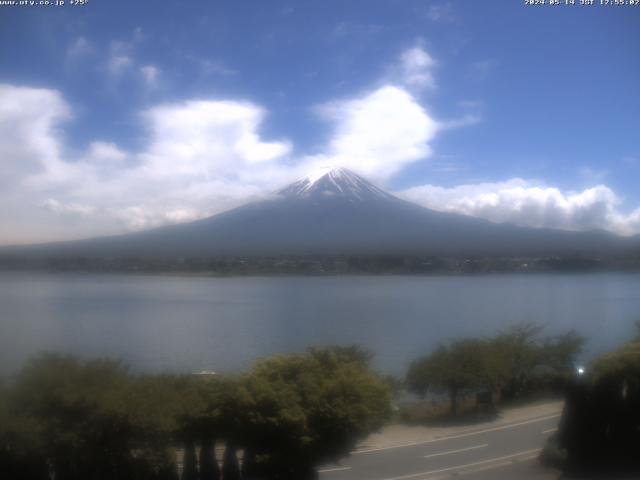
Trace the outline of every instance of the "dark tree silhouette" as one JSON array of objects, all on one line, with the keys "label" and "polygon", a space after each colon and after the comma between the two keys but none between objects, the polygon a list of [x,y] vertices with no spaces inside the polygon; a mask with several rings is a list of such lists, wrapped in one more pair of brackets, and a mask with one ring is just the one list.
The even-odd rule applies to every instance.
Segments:
[{"label": "dark tree silhouette", "polygon": [[186,438],[184,442],[183,469],[182,476],[182,480],[199,480],[199,476],[197,466],[197,460],[195,446],[193,440],[190,438]]},{"label": "dark tree silhouette", "polygon": [[215,441],[210,436],[205,435],[201,441],[200,456],[199,455],[200,475],[200,480],[220,480],[220,469],[216,458],[215,449]]},{"label": "dark tree silhouette", "polygon": [[[388,383],[368,369],[369,353],[356,347],[312,349],[308,354],[277,357],[260,363],[248,374],[240,377],[155,375],[132,375],[121,363],[104,360],[84,362],[71,357],[48,355],[33,359],[9,386],[0,383],[0,473],[11,480],[102,480],[134,478],[138,480],[178,480],[176,453],[182,447],[182,480],[217,480],[223,475],[225,480],[241,479],[236,451],[245,449],[242,469],[244,478],[309,480],[315,477],[314,465],[347,454],[358,440],[383,424],[391,409]],[[222,473],[216,460],[214,436],[227,442]],[[196,442],[201,453],[196,455]]]},{"label": "dark tree silhouette", "polygon": [[240,470],[238,461],[237,456],[237,450],[235,444],[231,441],[227,441],[224,452],[223,457],[223,463],[222,474],[224,480],[240,480]]},{"label": "dark tree silhouette", "polygon": [[567,462],[566,469],[571,472],[597,474],[605,478],[617,478],[617,475],[632,475],[627,478],[638,478],[640,474],[640,342],[632,342],[613,352],[596,359],[591,366],[590,372],[576,378],[567,392],[564,410],[560,425],[558,438],[560,446],[567,451]]}]

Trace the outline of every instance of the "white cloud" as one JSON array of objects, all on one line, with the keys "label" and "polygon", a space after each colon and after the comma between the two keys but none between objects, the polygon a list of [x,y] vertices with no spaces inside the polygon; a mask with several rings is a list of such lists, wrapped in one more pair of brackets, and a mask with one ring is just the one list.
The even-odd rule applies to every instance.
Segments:
[{"label": "white cloud", "polygon": [[63,203],[59,201],[52,198],[49,198],[40,204],[41,207],[47,210],[57,214],[86,215],[91,214],[95,212],[95,208],[90,206],[72,203]]},{"label": "white cloud", "polygon": [[412,95],[402,88],[388,85],[358,98],[328,103],[317,108],[320,113],[335,124],[335,130],[326,152],[306,160],[311,165],[337,165],[346,167],[370,177],[381,179],[386,179],[407,165],[430,155],[431,151],[428,143],[432,140],[438,131],[439,125],[417,101]]},{"label": "white cloud", "polygon": [[427,89],[433,90],[437,87],[433,71],[436,65],[436,61],[424,48],[420,39],[419,39],[414,46],[403,51],[395,62],[388,66],[385,76],[385,83],[391,85],[397,85],[409,90],[414,93],[417,94]]},{"label": "white cloud", "polygon": [[107,66],[109,73],[115,76],[122,74],[122,73],[133,65],[133,61],[132,58],[126,55],[113,55],[109,58]]},{"label": "white cloud", "polygon": [[412,87],[425,88],[423,87],[434,88],[436,85],[432,72],[435,62],[431,56],[421,46],[416,46],[404,52],[401,57],[400,64],[400,70],[401,78],[406,85]]},{"label": "white cloud", "polygon": [[429,6],[426,12],[427,16],[431,21],[436,22],[450,22],[454,21],[456,17],[455,17],[452,4],[449,2],[438,4],[433,4]]},{"label": "white cloud", "polygon": [[91,42],[84,37],[81,36],[74,39],[69,45],[66,52],[66,58],[69,60],[75,60],[80,58],[85,57],[94,53],[94,48]]},{"label": "white cloud", "polygon": [[0,84],[0,165],[0,188],[13,188],[28,175],[34,175],[55,166],[59,160],[61,147],[59,124],[70,117],[70,110],[61,95],[57,91]]},{"label": "white cloud", "polygon": [[133,40],[129,41],[111,41],[109,47],[106,63],[106,70],[109,75],[108,79],[112,82],[112,86],[124,77],[141,81],[147,89],[151,90],[157,87],[160,79],[160,68],[156,65],[148,63],[141,64],[140,60],[136,58],[135,51],[136,46],[144,37],[139,28],[134,31]]},{"label": "white cloud", "polygon": [[202,218],[207,215],[201,211],[203,210],[185,209],[178,208],[164,211],[156,211],[148,207],[148,205],[140,205],[136,206],[131,206],[119,209],[112,209],[105,211],[110,215],[116,218],[122,223],[132,230],[137,230],[146,229],[169,224],[191,221]]},{"label": "white cloud", "polygon": [[111,41],[109,45],[109,50],[106,67],[109,74],[114,77],[118,77],[122,75],[127,71],[135,66],[135,63],[132,52],[134,42],[116,41]]},{"label": "white cloud", "polygon": [[151,129],[152,143],[143,155],[145,165],[157,175],[193,174],[209,179],[224,175],[236,174],[248,165],[270,161],[288,154],[292,148],[288,141],[263,142],[256,131],[264,119],[265,113],[262,109],[248,102],[226,101],[189,101],[183,103],[163,105],[144,112],[143,117]]},{"label": "white cloud", "polygon": [[145,83],[149,87],[155,87],[158,81],[160,71],[156,66],[152,65],[144,65],[139,68],[139,71],[143,78]]},{"label": "white cloud", "polygon": [[[158,105],[142,113],[139,118],[147,132],[146,146],[135,152],[127,152],[114,143],[106,141],[93,141],[83,153],[70,157],[62,152],[63,141],[56,127],[69,109],[58,93],[48,90],[23,89],[24,97],[20,103],[33,106],[33,111],[23,119],[25,126],[40,121],[42,126],[37,129],[26,129],[26,137],[16,143],[9,159],[21,154],[32,162],[34,171],[8,175],[11,179],[20,178],[29,185],[22,191],[38,208],[65,215],[99,216],[115,232],[124,225],[129,228],[142,228],[209,215],[244,202],[248,198],[264,194],[320,165],[332,164],[346,166],[376,179],[386,179],[405,165],[430,155],[428,143],[436,133],[437,124],[408,92],[399,87],[385,86],[360,97],[324,105],[321,109],[335,127],[330,140],[321,155],[303,157],[295,164],[287,160],[293,148],[288,140],[265,141],[258,132],[267,112],[251,102],[199,100]],[[25,151],[25,146],[41,141],[42,147],[37,151]],[[7,109],[11,91],[0,97],[0,105]],[[77,235],[85,236],[93,233],[75,225]],[[16,124],[14,112],[7,114],[7,123]],[[0,140],[2,146],[9,145],[10,139],[3,136]],[[96,226],[87,221],[87,228]]]},{"label": "white cloud", "polygon": [[121,162],[125,160],[127,156],[127,153],[123,151],[115,144],[111,142],[93,141],[89,146],[87,161],[94,163],[106,163]]},{"label": "white cloud", "polygon": [[[68,150],[61,126],[71,115],[71,109],[58,91],[0,84],[0,160],[0,215],[0,224],[8,227],[0,235],[0,243],[71,238],[119,232],[202,218],[266,194],[317,167],[344,166],[382,183],[409,165],[431,156],[431,143],[442,129],[471,124],[479,118],[471,112],[467,117],[450,122],[436,120],[416,99],[420,89],[435,85],[430,74],[435,61],[419,46],[404,52],[396,64],[394,77],[375,89],[355,97],[329,102],[316,108],[333,128],[325,145],[315,154],[292,158],[292,143],[285,139],[265,139],[260,131],[268,112],[252,101],[202,99],[160,104],[140,113],[139,120],[145,134],[136,150],[129,151],[106,139],[91,141],[83,152]],[[406,190],[401,195],[431,208],[474,215],[499,222],[508,221],[525,225],[576,229],[604,228],[621,233],[640,233],[640,209],[630,214],[621,213],[621,201],[608,186],[600,185],[576,194],[519,179],[450,188],[427,185]],[[132,69],[149,82],[156,82],[159,70],[153,65],[138,66],[131,55],[131,43],[113,42],[109,50],[114,72]]]},{"label": "white cloud", "polygon": [[531,181],[515,178],[503,182],[462,185],[450,188],[428,185],[414,187],[397,193],[402,197],[436,210],[460,213],[483,218],[496,222],[507,222],[530,227],[543,227],[578,230],[604,229],[617,233],[626,235],[640,233],[640,208],[627,215],[620,210],[621,200],[611,189],[604,185],[598,185],[579,192],[564,192],[557,188],[545,186]]},{"label": "white cloud", "polygon": [[160,105],[142,113],[141,118],[148,131],[148,143],[143,150],[133,155],[100,144],[100,149],[94,148],[92,158],[97,157],[97,151],[115,160],[130,156],[129,167],[122,169],[107,182],[96,175],[97,169],[93,169],[83,187],[82,195],[93,196],[110,214],[131,228],[142,228],[198,218],[229,208],[278,185],[283,169],[274,162],[288,155],[292,147],[288,141],[265,142],[258,132],[266,114],[260,107],[248,102],[202,100]]},{"label": "white cloud", "polygon": [[[250,102],[202,100],[160,105],[143,113],[140,118],[147,131],[147,144],[137,152],[127,152],[113,142],[93,141],[84,152],[73,154],[66,150],[59,126],[71,113],[60,94],[52,90],[2,85],[0,89],[0,128],[0,157],[12,160],[0,163],[0,183],[8,185],[0,193],[0,203],[5,207],[0,213],[1,224],[18,226],[18,219],[11,211],[19,208],[23,215],[38,219],[39,228],[21,228],[30,239],[48,240],[47,231],[57,231],[62,218],[81,217],[86,220],[72,224],[73,231],[63,234],[66,238],[118,232],[125,228],[142,228],[202,217],[228,208],[280,185],[280,181],[291,179],[294,171],[275,162],[290,154],[292,147],[288,141],[264,141],[258,132],[266,112]],[[15,231],[0,236],[0,242],[20,240],[20,235]],[[55,217],[43,218],[40,212],[56,213]]]}]

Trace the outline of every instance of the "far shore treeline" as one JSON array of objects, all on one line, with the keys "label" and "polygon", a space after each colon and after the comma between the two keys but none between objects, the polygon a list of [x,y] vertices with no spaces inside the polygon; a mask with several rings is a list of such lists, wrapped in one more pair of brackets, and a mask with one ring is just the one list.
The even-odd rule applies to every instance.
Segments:
[{"label": "far shore treeline", "polygon": [[508,256],[441,256],[418,254],[372,254],[310,255],[276,255],[196,257],[121,256],[86,256],[70,254],[59,256],[0,252],[0,271],[24,271],[114,273],[168,273],[223,276],[232,275],[283,275],[402,274],[454,274],[509,273],[588,272],[614,271],[627,272],[640,272],[640,251],[598,256],[581,254],[518,257]]}]

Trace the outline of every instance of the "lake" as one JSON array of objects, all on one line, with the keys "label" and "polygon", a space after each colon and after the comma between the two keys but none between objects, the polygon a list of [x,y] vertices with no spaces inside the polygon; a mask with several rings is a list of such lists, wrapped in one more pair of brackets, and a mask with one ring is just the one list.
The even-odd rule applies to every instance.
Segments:
[{"label": "lake", "polygon": [[612,348],[631,337],[635,320],[640,320],[640,274],[516,274],[473,276],[351,276],[317,277],[240,277],[226,278],[91,274],[44,274],[0,272],[0,374],[12,373],[31,355],[42,350],[66,352],[86,357],[105,356],[123,359],[137,371],[183,371],[210,370],[225,372],[247,369],[257,358],[281,352],[297,351],[318,344],[361,344],[375,352],[375,366],[388,373],[403,374],[410,361],[434,348],[440,342],[463,336],[491,335],[517,322],[535,322],[545,325],[549,334],[573,328],[588,337],[588,356]]}]

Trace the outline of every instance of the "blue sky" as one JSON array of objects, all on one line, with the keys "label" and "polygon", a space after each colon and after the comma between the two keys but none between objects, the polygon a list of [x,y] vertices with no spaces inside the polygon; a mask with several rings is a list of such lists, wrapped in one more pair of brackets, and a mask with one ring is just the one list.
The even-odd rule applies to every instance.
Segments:
[{"label": "blue sky", "polygon": [[640,6],[526,6],[521,1],[342,1],[134,2],[91,0],[84,6],[0,6],[0,243],[43,241],[122,232],[206,216],[261,196],[321,166],[342,164],[396,193],[428,207],[528,225],[575,229],[603,228],[622,234],[640,233],[640,142],[639,138]]}]

